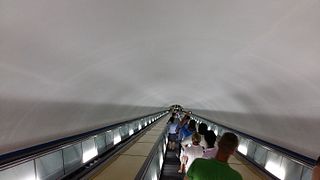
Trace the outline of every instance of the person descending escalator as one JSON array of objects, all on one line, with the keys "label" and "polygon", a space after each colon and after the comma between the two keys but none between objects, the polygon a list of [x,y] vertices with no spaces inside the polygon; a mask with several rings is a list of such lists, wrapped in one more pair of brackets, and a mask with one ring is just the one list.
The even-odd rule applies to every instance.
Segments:
[{"label": "person descending escalator", "polygon": [[201,138],[200,134],[196,132],[195,131],[192,135],[192,143],[190,146],[184,147],[183,146],[184,150],[180,160],[181,161],[180,168],[178,172],[179,173],[183,173],[187,171],[189,167],[196,158],[201,158],[203,154],[203,148],[204,147],[200,146]]},{"label": "person descending escalator", "polygon": [[218,148],[214,146],[216,140],[216,136],[214,132],[215,131],[209,130],[211,131],[207,131],[204,136],[204,140],[206,141],[207,147],[204,151],[202,158],[207,159],[211,159],[215,157],[218,150]]},{"label": "person descending escalator", "polygon": [[[204,136],[207,131],[208,127],[207,124],[203,123],[202,123],[200,124],[199,124],[198,128],[198,132],[201,136],[202,141],[200,142],[200,146],[201,146],[205,149],[207,148],[207,144],[205,140],[204,142]],[[190,144],[192,144],[192,136],[187,136],[189,137],[185,137],[181,142],[181,145],[182,147],[186,146]]]},{"label": "person descending escalator", "polygon": [[179,121],[177,127],[176,126],[177,141],[176,141],[179,146],[177,150],[176,151],[176,155],[178,159],[180,157],[181,147],[181,142],[183,139],[185,134],[184,133],[184,129],[189,125],[187,124],[190,119],[190,117],[188,113],[180,120]]},{"label": "person descending escalator", "polygon": [[185,177],[184,180],[242,180],[240,173],[233,169],[229,166],[228,161],[229,157],[234,153],[238,146],[239,142],[237,136],[233,133],[228,132],[223,134],[218,144],[218,151],[214,159],[205,159],[199,158],[193,161],[193,162],[189,168]]},{"label": "person descending escalator", "polygon": [[182,127],[181,130],[182,136],[182,140],[188,137],[189,136],[191,136],[195,131],[196,133],[196,121],[194,120],[190,120],[190,116],[187,116],[186,118],[186,122],[187,122],[189,123],[185,123]]},{"label": "person descending escalator", "polygon": [[177,122],[176,122],[174,117],[173,116],[171,117],[170,118],[168,122],[168,142],[169,140],[168,144],[169,150],[173,150],[174,151],[176,146],[176,142],[177,138],[176,131],[175,131],[177,126]]}]

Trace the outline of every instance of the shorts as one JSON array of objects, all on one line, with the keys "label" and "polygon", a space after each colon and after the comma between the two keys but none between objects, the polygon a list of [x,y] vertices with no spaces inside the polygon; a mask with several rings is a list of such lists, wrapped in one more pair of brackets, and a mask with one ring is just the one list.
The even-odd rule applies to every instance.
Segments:
[{"label": "shorts", "polygon": [[169,134],[168,136],[168,140],[172,142],[175,142],[177,138],[177,135],[175,134]]}]

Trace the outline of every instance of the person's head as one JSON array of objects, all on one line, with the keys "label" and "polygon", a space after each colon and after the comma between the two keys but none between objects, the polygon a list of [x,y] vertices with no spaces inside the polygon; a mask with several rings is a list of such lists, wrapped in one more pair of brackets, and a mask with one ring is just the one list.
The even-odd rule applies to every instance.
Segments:
[{"label": "person's head", "polygon": [[188,129],[192,131],[195,131],[196,129],[196,121],[194,120],[190,120],[189,123]]},{"label": "person's head", "polygon": [[320,166],[320,156],[319,156],[316,162],[316,166]]},{"label": "person's head", "polygon": [[239,143],[237,136],[233,133],[229,132],[227,132],[223,134],[218,144],[219,150],[220,151],[225,154],[228,155],[226,154],[230,155],[234,153]]},{"label": "person's head", "polygon": [[179,118],[178,113],[174,113],[172,117],[174,118],[178,118],[178,116]]},{"label": "person's head", "polygon": [[199,144],[201,141],[201,135],[199,133],[195,132],[192,134],[192,143],[195,145],[199,145]]},{"label": "person's head", "polygon": [[174,121],[174,117],[170,117],[169,122],[173,123]]},{"label": "person's head", "polygon": [[216,136],[214,132],[215,131],[209,130],[211,131],[207,131],[204,135],[204,138],[207,144],[208,149],[209,148],[213,148],[216,140]]},{"label": "person's head", "polygon": [[204,135],[206,132],[208,127],[207,124],[203,123],[202,123],[200,124],[199,125],[198,130],[199,134]]}]

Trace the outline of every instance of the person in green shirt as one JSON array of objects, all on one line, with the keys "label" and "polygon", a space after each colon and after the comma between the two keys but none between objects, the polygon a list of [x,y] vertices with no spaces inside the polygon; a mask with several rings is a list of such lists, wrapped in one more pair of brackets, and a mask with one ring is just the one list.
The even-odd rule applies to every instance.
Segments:
[{"label": "person in green shirt", "polygon": [[238,140],[237,136],[233,133],[228,132],[224,133],[219,142],[218,145],[219,148],[215,159],[196,159],[191,165],[184,179],[185,180],[242,180],[242,176],[236,171],[229,166],[227,162],[229,158],[235,151],[238,145]]}]

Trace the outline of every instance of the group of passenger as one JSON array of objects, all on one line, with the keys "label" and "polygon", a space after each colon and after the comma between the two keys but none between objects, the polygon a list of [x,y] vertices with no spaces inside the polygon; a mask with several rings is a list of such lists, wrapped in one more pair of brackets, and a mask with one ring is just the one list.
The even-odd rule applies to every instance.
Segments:
[{"label": "group of passenger", "polygon": [[[174,112],[168,121],[169,141],[168,146],[170,150],[175,151],[181,162],[179,168],[178,173],[186,173],[184,180],[231,180],[242,180],[242,176],[228,165],[228,159],[236,150],[239,143],[236,135],[229,132],[223,134],[218,143],[218,148],[215,144],[217,136],[211,129],[210,131],[205,123],[200,123],[197,128],[196,121],[190,119],[191,112],[187,112],[181,120],[179,112]],[[312,180],[320,180],[320,156],[319,156],[313,169],[312,174]]]},{"label": "group of passenger", "polygon": [[208,179],[231,180],[241,180],[242,178],[240,174],[229,166],[227,162],[229,158],[235,151],[238,145],[238,139],[236,135],[232,133],[225,133],[223,135],[218,143],[218,147],[215,145],[217,136],[215,134],[212,130],[208,130],[208,126],[204,123],[199,123],[198,128],[195,120],[190,119],[190,112],[187,112],[180,121],[179,113],[173,113],[168,122],[169,136],[169,143],[168,148],[173,151],[175,151],[180,160],[180,165],[178,173],[186,173],[184,180],[204,180]]}]

